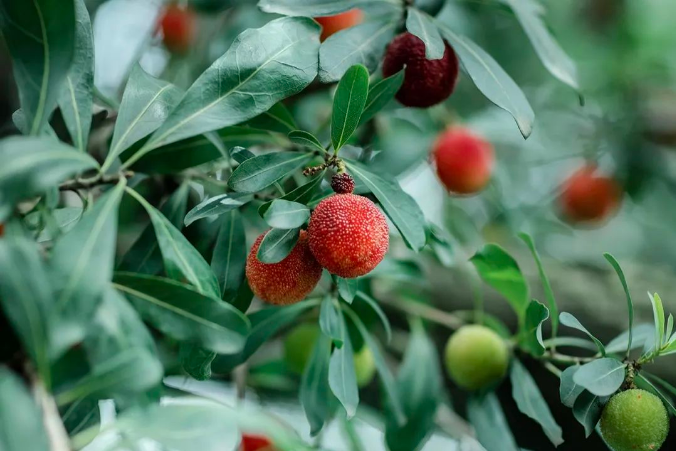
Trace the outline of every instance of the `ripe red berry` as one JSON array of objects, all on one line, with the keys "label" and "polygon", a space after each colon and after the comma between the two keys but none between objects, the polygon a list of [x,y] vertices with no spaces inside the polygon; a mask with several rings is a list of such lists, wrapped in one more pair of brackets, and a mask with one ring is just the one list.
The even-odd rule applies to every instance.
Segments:
[{"label": "ripe red berry", "polygon": [[182,54],[189,51],[194,41],[196,27],[194,14],[191,10],[180,7],[176,5],[168,5],[164,11],[160,20],[160,27],[163,37],[163,42],[166,48],[173,53]]},{"label": "ripe red berry", "polygon": [[288,305],[296,303],[304,299],[315,287],[321,278],[322,268],[313,256],[308,245],[308,234],[301,230],[299,240],[289,255],[278,263],[267,264],[260,261],[257,257],[257,252],[266,233],[261,234],[255,242],[248,256],[246,266],[246,275],[250,286],[254,294],[265,302],[276,305]]},{"label": "ripe red berry", "polygon": [[352,278],[362,276],[370,272],[381,262],[389,247],[389,231],[386,218],[369,198],[352,194],[335,194],[320,202],[312,214],[308,229],[310,248],[317,261],[330,272],[344,278]]},{"label": "ripe red berry", "polygon": [[250,434],[242,434],[242,438],[240,446],[240,451],[275,451],[270,440],[263,436],[254,435]]},{"label": "ripe red berry", "polygon": [[331,186],[334,192],[340,194],[344,194],[353,193],[355,186],[355,182],[353,178],[349,174],[345,173],[339,173],[332,176]]},{"label": "ripe red berry", "polygon": [[575,222],[599,223],[609,218],[618,208],[621,200],[622,192],[621,188],[616,181],[599,173],[596,165],[589,165],[581,168],[571,175],[564,183],[561,190],[560,203],[562,213],[568,221]]},{"label": "ripe red berry", "polygon": [[425,55],[425,46],[422,40],[410,33],[406,32],[397,36],[390,44],[386,53],[383,65],[383,74],[387,77],[393,75],[406,67],[404,83],[398,92],[396,97],[404,106],[426,108],[446,100],[452,93],[455,87],[459,71],[459,63],[453,48],[445,42],[446,48],[443,57],[437,60],[428,60]]},{"label": "ripe red berry", "polygon": [[353,9],[336,15],[314,18],[322,27],[322,32],[320,38],[322,42],[332,35],[344,29],[349,28],[362,22],[363,20],[363,12],[359,9]]},{"label": "ripe red berry", "polygon": [[473,194],[484,188],[489,181],[491,176],[494,162],[494,153],[492,145],[482,138],[463,128],[451,128],[441,134],[434,145],[432,155],[435,163],[438,176],[448,191],[459,194]]}]

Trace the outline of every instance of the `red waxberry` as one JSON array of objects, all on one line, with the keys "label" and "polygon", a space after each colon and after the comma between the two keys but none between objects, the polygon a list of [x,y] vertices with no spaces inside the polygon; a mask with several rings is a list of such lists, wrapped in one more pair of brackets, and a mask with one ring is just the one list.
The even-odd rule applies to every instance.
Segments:
[{"label": "red waxberry", "polygon": [[363,20],[363,12],[359,9],[353,9],[342,13],[331,16],[317,17],[314,20],[318,22],[322,27],[322,32],[320,38],[322,42],[332,35],[344,29],[349,28],[362,22]]},{"label": "red waxberry", "polygon": [[389,243],[389,232],[386,218],[371,200],[365,197],[352,194],[335,194],[320,202],[312,214],[308,229],[310,248],[317,261],[330,272],[344,278],[352,278],[362,276],[373,270],[382,260],[388,249]]},{"label": "red waxberry", "polygon": [[345,173],[339,173],[332,176],[331,186],[334,192],[340,194],[344,194],[353,193],[355,186],[355,182],[353,178],[349,174]]},{"label": "red waxberry", "polygon": [[250,434],[242,434],[242,438],[240,446],[240,451],[275,451],[270,440],[263,436],[254,435]]},{"label": "red waxberry", "polygon": [[254,294],[265,302],[276,305],[288,305],[296,303],[304,299],[316,286],[322,276],[322,268],[313,256],[308,245],[308,237],[306,231],[301,231],[297,244],[286,258],[277,263],[267,264],[260,261],[257,257],[257,252],[266,233],[261,234],[255,242],[248,256],[246,266],[246,275],[250,286]]},{"label": "red waxberry", "polygon": [[190,49],[194,41],[196,29],[196,20],[194,14],[191,10],[180,7],[176,5],[168,5],[164,11],[160,20],[160,27],[163,37],[163,42],[166,48],[173,53],[182,54],[187,53]]},{"label": "red waxberry", "polygon": [[564,183],[561,190],[560,203],[562,214],[571,222],[600,223],[612,216],[620,205],[622,194],[621,188],[615,180],[599,173],[598,168],[594,165],[588,165],[579,169],[568,178]]},{"label": "red waxberry", "polygon": [[426,108],[446,100],[452,93],[455,87],[459,72],[459,63],[453,48],[445,42],[445,52],[442,58],[437,60],[427,60],[425,53],[425,45],[422,40],[410,33],[406,32],[397,36],[390,44],[386,53],[383,65],[383,74],[387,77],[391,76],[405,68],[405,78],[402,86],[395,96],[404,106]]},{"label": "red waxberry", "polygon": [[491,176],[494,162],[494,154],[492,145],[482,138],[463,128],[451,128],[441,134],[434,145],[432,157],[435,163],[438,176],[448,191],[459,194],[473,194],[484,188],[489,181]]},{"label": "red waxberry", "polygon": [[2,223],[0,223],[0,236],[1,238],[4,234],[4,224]]}]

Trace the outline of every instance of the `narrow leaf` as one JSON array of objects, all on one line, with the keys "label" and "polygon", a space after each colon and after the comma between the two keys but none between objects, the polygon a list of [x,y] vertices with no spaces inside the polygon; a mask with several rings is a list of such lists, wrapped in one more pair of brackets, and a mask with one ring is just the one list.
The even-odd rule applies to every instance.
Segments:
[{"label": "narrow leaf", "polygon": [[[658,377],[644,372],[636,373],[635,382],[638,387],[648,391],[654,394],[660,398],[672,416],[676,416],[676,403],[672,397],[676,395],[676,388]],[[666,395],[655,385],[658,384],[671,394],[671,396]]]},{"label": "narrow leaf", "polygon": [[578,422],[583,425],[585,432],[587,438],[593,433],[600,419],[603,407],[600,397],[585,390],[578,397],[575,402],[573,409],[573,413]]},{"label": "narrow leaf", "polygon": [[221,217],[221,226],[214,250],[211,262],[211,266],[218,280],[223,299],[229,298],[235,294],[244,280],[245,274],[245,267],[247,252],[244,226],[241,215],[238,210],[232,210]]},{"label": "narrow leaf", "polygon": [[289,139],[296,144],[309,148],[313,149],[320,152],[325,152],[324,148],[318,139],[312,134],[308,132],[300,130],[293,130],[288,135]]},{"label": "narrow leaf", "polygon": [[469,420],[476,432],[476,436],[483,447],[488,451],[519,451],[515,441],[497,397],[494,392],[490,392],[482,397],[475,395],[470,397],[468,403],[467,408]]},{"label": "narrow leaf", "polygon": [[[359,403],[359,394],[355,369],[353,346],[347,331],[347,327],[341,310],[337,309],[337,322],[339,339],[342,343],[342,346],[334,348],[330,359],[329,370],[329,385],[333,393],[346,410],[348,420],[356,414],[357,407]],[[324,310],[324,305],[322,305],[322,313]]]},{"label": "narrow leaf", "polygon": [[[279,199],[295,202],[306,205],[311,201],[316,190],[321,184],[324,174],[324,170],[305,184],[291,191]],[[261,205],[259,209],[259,214],[263,217],[273,201],[269,201]]]},{"label": "narrow leaf", "polygon": [[264,215],[264,219],[269,226],[278,229],[292,229],[300,227],[307,222],[310,217],[310,211],[308,207],[299,203],[280,199],[273,201],[269,208]]},{"label": "narrow leaf", "polygon": [[219,216],[237,209],[252,200],[254,197],[248,194],[234,193],[228,193],[219,195],[206,199],[189,211],[185,217],[184,224],[188,226],[197,220],[215,216]]},{"label": "narrow leaf", "polygon": [[572,366],[567,368],[562,372],[560,382],[560,397],[562,404],[572,409],[576,400],[580,394],[585,390],[583,386],[577,384],[574,380],[575,373],[579,370],[580,366]]},{"label": "narrow leaf", "polygon": [[430,60],[437,60],[443,57],[445,50],[445,44],[435,24],[430,16],[419,11],[416,7],[408,7],[407,12],[406,27],[409,32],[419,38],[425,45],[425,50],[426,58]]},{"label": "narrow leaf", "polygon": [[335,346],[339,348],[343,346],[345,338],[344,328],[342,314],[331,296],[325,296],[322,302],[320,311],[319,322],[320,328],[323,334],[330,338]]},{"label": "narrow leaf", "polygon": [[265,236],[258,249],[257,258],[264,263],[278,263],[285,259],[293,249],[299,239],[300,229],[296,228],[294,229],[271,229]]},{"label": "narrow leaf", "polygon": [[337,153],[350,138],[356,129],[358,125],[367,100],[369,84],[369,72],[364,66],[356,65],[350,68],[341,79],[334,97],[332,118],[331,125],[331,138],[334,150]]},{"label": "narrow leaf", "polygon": [[571,314],[566,312],[562,312],[560,316],[560,322],[564,325],[581,331],[587,335],[596,345],[601,355],[604,356],[606,355],[606,350],[603,344],[593,335]]},{"label": "narrow leaf", "polygon": [[334,275],[334,279],[337,286],[340,298],[350,304],[352,303],[357,293],[359,286],[359,279],[357,278],[345,279]]},{"label": "narrow leaf", "polygon": [[660,349],[664,340],[665,324],[665,317],[664,308],[660,296],[656,293],[653,295],[648,293],[652,306],[654,319],[654,333],[655,335],[653,352],[659,352]]},{"label": "narrow leaf", "polygon": [[405,71],[403,70],[395,74],[379,81],[369,88],[369,92],[364,110],[360,119],[360,125],[370,120],[392,100],[403,84]]},{"label": "narrow leaf", "polygon": [[628,357],[632,348],[634,313],[633,303],[626,280],[625,276],[620,266],[618,261],[609,253],[604,254],[605,259],[609,262],[617,274],[623,287],[626,297],[628,309],[629,321],[629,334],[627,348],[627,355]]},{"label": "narrow leaf", "polygon": [[297,125],[295,122],[293,117],[283,102],[278,102],[271,108],[245,123],[249,127],[286,134],[297,129]]},{"label": "narrow leaf", "polygon": [[254,193],[266,188],[300,168],[311,160],[313,156],[309,154],[292,152],[274,152],[248,159],[238,166],[229,179],[229,186],[235,191],[246,193]]},{"label": "narrow leaf", "polygon": [[377,301],[362,291],[358,291],[357,296],[360,300],[364,301],[377,315],[385,331],[388,344],[392,339],[392,331],[391,326],[389,320],[383,311],[380,307]]},{"label": "narrow leaf", "polygon": [[328,381],[329,377],[330,351],[329,341],[327,337],[320,335],[315,343],[312,355],[303,375],[300,390],[300,400],[311,428],[311,435],[314,436],[318,434],[326,423],[333,412],[335,403]]},{"label": "narrow leaf", "polygon": [[539,275],[547,301],[552,322],[552,337],[556,337],[558,330],[559,312],[552,288],[543,266],[538,252],[531,236],[526,233],[520,233],[519,237],[529,248],[538,268]]},{"label": "narrow leaf", "polygon": [[545,352],[545,347],[542,335],[542,326],[549,317],[549,311],[544,305],[534,300],[530,302],[530,303],[526,311],[524,325],[522,340],[522,345],[531,352],[534,356],[542,356]]}]

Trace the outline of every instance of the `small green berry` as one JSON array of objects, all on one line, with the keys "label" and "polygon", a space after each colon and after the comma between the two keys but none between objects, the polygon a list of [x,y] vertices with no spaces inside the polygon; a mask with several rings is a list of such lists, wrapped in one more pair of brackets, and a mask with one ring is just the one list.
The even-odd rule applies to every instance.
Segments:
[{"label": "small green berry", "polygon": [[613,396],[604,408],[601,418],[600,425],[601,434],[608,445],[615,451],[658,451],[665,441],[669,431],[669,420],[667,411],[661,400],[651,393],[640,389],[630,389]]},{"label": "small green berry", "polygon": [[502,379],[506,374],[509,364],[509,351],[505,342],[499,335],[489,328],[478,325],[468,325],[461,328],[449,339],[445,352],[445,365],[450,376],[457,385],[465,389],[473,391],[493,385]]},{"label": "small green berry", "polygon": [[368,346],[364,345],[360,351],[354,354],[354,363],[357,382],[358,386],[361,388],[369,384],[373,380],[376,370],[374,358],[372,352]]}]

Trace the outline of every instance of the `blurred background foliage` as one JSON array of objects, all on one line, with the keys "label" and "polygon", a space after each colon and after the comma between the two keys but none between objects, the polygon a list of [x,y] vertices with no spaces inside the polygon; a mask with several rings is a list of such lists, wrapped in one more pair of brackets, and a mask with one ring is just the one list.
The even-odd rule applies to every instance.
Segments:
[{"label": "blurred background foliage", "polygon": [[[394,323],[406,329],[405,318],[386,306],[404,299],[432,305],[444,311],[470,310],[478,287],[466,260],[486,242],[497,242],[514,254],[531,281],[535,298],[543,299],[536,269],[516,233],[526,231],[533,236],[543,257],[561,311],[571,311],[604,342],[627,328],[623,290],[601,253],[612,252],[623,265],[636,305],[637,322],[649,322],[652,314],[646,291],[659,291],[668,311],[676,311],[676,207],[676,29],[676,2],[670,0],[564,0],[545,2],[546,21],[563,48],[577,64],[581,88],[579,94],[547,73],[511,10],[497,0],[447,0],[438,17],[477,42],[499,62],[525,92],[537,115],[534,134],[525,142],[508,113],[491,105],[465,75],[448,102],[427,110],[404,109],[394,102],[357,136],[354,143],[371,149],[380,168],[398,176],[404,188],[418,200],[428,220],[451,233],[440,232],[433,250],[418,258],[399,241],[379,268],[374,289]],[[117,103],[134,61],[139,61],[146,71],[186,89],[245,29],[262,26],[273,17],[260,11],[254,0],[191,0],[198,15],[200,35],[195,49],[185,56],[169,55],[154,31],[162,3],[158,0],[87,0],[93,18],[98,96]],[[485,192],[473,198],[448,198],[427,162],[430,148],[440,130],[460,122],[484,135],[496,148],[497,161],[495,177]],[[597,161],[603,171],[614,175],[624,186],[625,194],[619,214],[599,228],[571,227],[560,219],[557,201],[560,183],[587,160]],[[282,345],[276,341],[257,354],[251,366],[250,383],[263,396],[289,395],[298,385],[278,368]],[[287,102],[301,129],[316,131],[321,140],[327,137],[332,103],[331,93],[317,84]],[[566,443],[558,449],[602,449],[597,437],[584,442],[582,429],[558,400],[558,381],[536,365],[530,366],[565,433]],[[2,135],[12,134],[11,114],[19,107],[6,51],[0,52],[0,121]],[[130,247],[148,223],[136,202],[126,198],[120,211],[120,250]],[[181,182],[169,175],[148,178],[137,189],[156,205]],[[203,220],[186,230],[186,235],[207,258],[216,238],[217,226]],[[512,425],[523,447],[542,450],[552,447],[535,423]],[[487,288],[483,294],[487,311],[513,326],[516,322],[507,304]],[[264,227],[256,213],[257,205],[251,203],[247,221],[247,245]],[[674,361],[668,358],[658,361],[654,372],[675,385]],[[114,122],[102,118],[92,141],[106,142]],[[400,356],[407,341],[398,327],[390,351]],[[514,418],[517,410],[508,393],[500,393],[508,418]],[[190,184],[191,206],[203,199],[202,188]],[[377,386],[363,394],[364,400],[377,406]],[[440,350],[447,339],[447,331],[439,328],[434,336]],[[663,449],[676,449],[673,435]],[[367,14],[379,15],[377,8],[368,8]],[[366,307],[361,317],[374,316]],[[375,316],[368,322],[377,329]],[[218,360],[213,368],[218,378]]]}]

